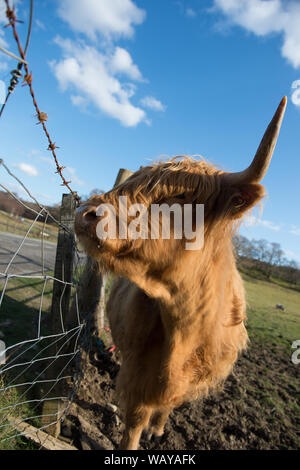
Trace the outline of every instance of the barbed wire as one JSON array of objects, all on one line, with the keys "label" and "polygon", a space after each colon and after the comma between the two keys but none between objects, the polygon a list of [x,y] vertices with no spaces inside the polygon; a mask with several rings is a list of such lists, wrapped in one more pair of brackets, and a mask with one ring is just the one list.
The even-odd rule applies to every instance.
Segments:
[{"label": "barbed wire", "polygon": [[[47,221],[51,220],[58,230],[69,230],[53,217],[49,210],[39,203],[27,188],[2,161],[0,166],[8,176],[18,182],[20,186],[37,206],[31,207],[7,189],[7,194],[32,213],[33,219],[25,230],[24,237],[15,239],[10,233],[9,235],[13,240],[13,250],[7,251],[4,247],[0,252],[0,284],[2,288],[0,295],[0,328],[1,324],[1,317],[10,322],[10,335],[4,337],[7,343],[1,357],[5,356],[5,363],[0,366],[0,442],[5,442],[51,427],[66,414],[75,395],[84,372],[84,365],[81,358],[82,344],[87,351],[88,337],[87,318],[83,318],[79,310],[78,291],[83,261],[83,257],[74,240],[74,260],[73,281],[57,279],[52,272],[55,258],[55,244],[44,241],[44,231]],[[23,298],[19,315],[13,320],[7,302],[9,290],[20,288],[18,283],[30,281],[35,282],[40,281],[38,289],[39,305],[28,303],[32,311],[30,315],[31,320],[25,329],[20,332],[20,338],[14,330],[18,330],[18,322],[23,322],[22,316],[26,316],[27,302]],[[27,250],[30,242],[37,246],[38,241],[30,238],[31,232],[40,219],[44,220],[41,229],[41,250],[39,262],[40,273],[27,273],[18,261],[23,256],[23,250]],[[60,306],[55,313],[59,327],[56,331],[49,331],[47,312],[49,301],[48,287],[52,288],[54,281],[59,282],[63,287],[60,297]],[[70,300],[75,313],[71,319],[71,323],[62,307],[62,301],[67,285],[71,290]],[[52,400],[59,400],[63,405],[63,409],[58,413],[41,413],[41,405]],[[34,430],[20,433],[19,424],[30,421],[36,424]],[[45,248],[53,253],[52,262],[45,262]],[[41,418],[49,418],[50,423],[39,423]],[[58,384],[62,393],[56,396],[55,391]],[[56,375],[49,374],[55,364]],[[4,190],[7,186],[1,183],[0,185]],[[42,448],[46,442],[41,442]],[[0,236],[5,237],[3,231]]]},{"label": "barbed wire", "polygon": [[[9,98],[14,91],[15,88],[19,82],[19,80],[22,76],[22,71],[23,63],[27,61],[24,59],[16,56],[9,51],[5,51],[2,47],[1,50],[10,55],[19,61],[17,68],[12,70],[11,73],[12,77],[9,85],[7,94],[3,104],[2,105],[0,111],[0,119],[1,117],[6,105]],[[27,52],[30,41],[32,28],[33,12],[33,0],[30,0],[30,7],[29,22],[26,41],[24,51],[24,56],[26,57]]]},{"label": "barbed wire", "polygon": [[[62,178],[62,186],[67,187],[70,192],[79,204],[80,199],[77,193],[72,190],[70,186],[71,181],[67,181],[63,175],[63,171],[66,167],[60,165],[55,151],[58,147],[51,137],[46,124],[48,117],[47,113],[41,111],[38,105],[32,83],[33,79],[32,72],[29,71],[28,62],[25,61],[27,48],[29,43],[29,39],[26,43],[25,49],[23,50],[16,27],[17,20],[14,7],[10,8],[9,0],[4,0],[6,7],[6,15],[9,23],[5,26],[11,26],[14,38],[16,42],[20,57],[26,62],[18,64],[18,69],[20,72],[21,67],[24,66],[25,72],[23,83],[29,87],[31,97],[37,114],[36,115],[38,122],[42,127],[48,141],[48,146],[47,150],[51,151],[56,167],[56,173]],[[31,23],[32,21],[33,0],[31,0]],[[17,81],[18,77],[15,75],[13,80]],[[30,27],[30,33],[31,31],[31,25]]]}]

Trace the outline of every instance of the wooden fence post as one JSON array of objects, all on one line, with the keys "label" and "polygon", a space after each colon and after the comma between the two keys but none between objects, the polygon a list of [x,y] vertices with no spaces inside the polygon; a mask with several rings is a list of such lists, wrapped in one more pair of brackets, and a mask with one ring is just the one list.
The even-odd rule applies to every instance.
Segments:
[{"label": "wooden fence post", "polygon": [[[105,306],[105,290],[106,286],[107,278],[104,274],[102,277],[102,279],[100,292],[100,296],[96,312],[95,311],[96,318],[96,322],[98,329],[98,331],[100,331],[104,328]],[[114,188],[125,181],[127,179],[133,174],[133,172],[129,170],[125,169],[120,169],[114,184]]]},{"label": "wooden fence post", "polygon": [[120,169],[118,173],[117,177],[115,181],[114,187],[115,187],[122,183],[132,175],[133,173],[132,171],[125,169]]},{"label": "wooden fence post", "polygon": [[[72,283],[73,277],[73,268],[75,241],[74,236],[74,222],[76,206],[76,201],[72,194],[63,194],[60,212],[60,221],[62,225],[59,229],[55,265],[54,278],[65,282],[54,281],[51,311],[51,317],[50,324],[51,334],[56,335],[64,332],[66,326],[65,322],[68,317],[71,289],[71,285],[64,284],[63,282]],[[60,432],[60,422],[61,404],[60,400],[45,400],[43,406],[42,426],[47,426],[45,430],[54,437],[58,436]],[[61,363],[59,358],[47,369],[47,375],[50,380],[57,378],[61,369]],[[63,389],[61,383],[58,381],[48,394],[46,393],[47,398],[56,397],[60,397]],[[51,348],[51,355],[56,356],[60,345],[59,342]],[[48,425],[55,420],[54,413],[57,413],[57,422],[49,427]],[[49,391],[53,384],[54,383],[50,383]]]},{"label": "wooden fence post", "polygon": [[[98,334],[104,327],[105,301],[105,296],[106,276],[103,276],[99,270],[98,263],[93,260],[88,256],[86,263],[81,279],[81,287],[79,295],[79,303],[80,309],[84,314],[93,312],[93,322],[92,329],[95,328]],[[130,170],[120,169],[117,176],[114,186],[115,187],[125,181],[129,176],[133,174]]]}]

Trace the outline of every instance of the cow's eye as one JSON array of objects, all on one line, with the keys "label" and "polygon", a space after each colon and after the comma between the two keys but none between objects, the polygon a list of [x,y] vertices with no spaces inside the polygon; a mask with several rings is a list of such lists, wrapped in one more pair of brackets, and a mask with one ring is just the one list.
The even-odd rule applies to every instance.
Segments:
[{"label": "cow's eye", "polygon": [[185,199],[185,193],[184,193],[177,195],[176,198],[181,199],[183,199],[181,200]]}]

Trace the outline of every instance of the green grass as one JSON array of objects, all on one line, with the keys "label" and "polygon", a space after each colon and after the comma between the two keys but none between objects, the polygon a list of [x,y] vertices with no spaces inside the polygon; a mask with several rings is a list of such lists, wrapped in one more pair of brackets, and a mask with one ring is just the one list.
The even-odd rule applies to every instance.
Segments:
[{"label": "green grass", "polygon": [[[31,416],[33,412],[31,410],[29,404],[25,404],[15,407],[10,407],[22,400],[19,399],[19,394],[16,388],[11,388],[5,392],[1,391],[5,386],[5,383],[2,377],[0,376],[0,450],[31,450],[36,449],[36,446],[29,440],[22,436],[13,437],[18,434],[18,431],[11,426],[7,418],[14,418],[18,421]],[[31,424],[38,424],[37,422]]]},{"label": "green grass", "polygon": [[[243,274],[247,297],[247,306],[248,320],[247,324],[248,330],[250,336],[275,346],[281,346],[291,351],[291,345],[294,340],[300,339],[300,293],[288,287],[284,287],[274,283],[255,279],[245,274]],[[276,304],[282,304],[285,308],[285,312],[276,308]]]},{"label": "green grass", "polygon": [[[0,311],[0,329],[4,334],[6,345],[9,346],[28,339],[31,339],[36,336],[37,325],[44,281],[40,279],[16,278],[12,278],[8,281]],[[42,308],[42,318],[45,319],[45,315],[49,312],[51,304],[52,294],[52,288],[53,282],[48,279],[43,297]],[[3,280],[0,287],[3,288]]]},{"label": "green grass", "polygon": [[[7,347],[14,345],[27,340],[33,339],[37,337],[40,304],[44,281],[39,279],[17,278],[11,278],[7,284],[0,311],[0,330],[4,336],[3,339]],[[38,397],[40,392],[36,386],[30,388],[30,391],[23,395],[24,387],[14,387],[1,391],[6,386],[10,384],[14,385],[14,374],[20,372],[18,368],[1,375],[0,376],[0,450],[19,449],[23,449],[30,450],[35,448],[35,444],[21,436],[10,439],[6,439],[17,433],[9,426],[2,426],[8,423],[6,416],[8,413],[11,417],[23,419],[39,414],[39,409],[31,408],[28,404],[24,404],[4,410],[2,409],[12,405]],[[47,335],[47,320],[51,305],[53,282],[48,279],[44,293],[42,308],[42,313],[41,334]],[[33,349],[23,353],[21,357],[17,362],[23,362],[30,361],[34,355],[38,353],[45,344],[38,343]],[[18,378],[17,383],[25,383],[31,381],[38,372],[32,367],[27,369],[22,376]],[[16,350],[16,355],[27,349],[27,346]],[[30,420],[30,424],[38,426],[38,422]],[[0,286],[3,289],[3,279]],[[7,356],[11,353],[9,349]]]},{"label": "green grass", "polygon": [[278,278],[271,276],[270,281],[271,282],[278,285],[278,286],[285,287],[291,290],[296,290],[294,291],[300,292],[300,285],[298,284],[291,284],[288,282]]},{"label": "green grass", "polygon": [[250,277],[254,279],[268,282],[293,290],[300,292],[300,283],[291,283],[280,278],[273,274],[269,278],[265,270],[261,269],[255,264],[249,266],[244,264],[241,260],[238,263],[238,268],[242,275]]}]

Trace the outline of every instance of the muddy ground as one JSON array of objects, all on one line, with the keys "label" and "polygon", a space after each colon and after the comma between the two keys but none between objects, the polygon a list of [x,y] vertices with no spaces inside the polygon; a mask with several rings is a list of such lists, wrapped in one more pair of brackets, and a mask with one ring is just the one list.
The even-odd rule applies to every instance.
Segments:
[{"label": "muddy ground", "polygon": [[[252,342],[248,349],[240,358],[233,373],[228,379],[223,390],[208,398],[183,405],[172,413],[167,422],[164,436],[159,444],[141,439],[140,445],[142,449],[172,450],[229,449],[300,449],[300,365],[292,364],[289,353],[275,346],[265,347],[258,342]],[[115,383],[120,364],[118,352],[109,353],[107,348],[90,351],[84,376],[81,382],[77,397],[63,423],[62,434],[72,440],[78,449],[116,449],[121,438],[123,425],[117,405],[117,398],[115,394]]]}]

